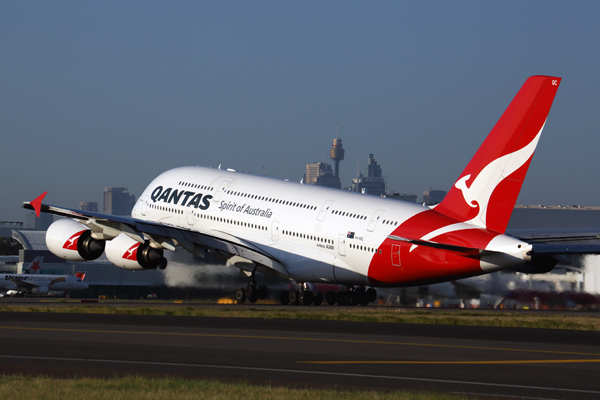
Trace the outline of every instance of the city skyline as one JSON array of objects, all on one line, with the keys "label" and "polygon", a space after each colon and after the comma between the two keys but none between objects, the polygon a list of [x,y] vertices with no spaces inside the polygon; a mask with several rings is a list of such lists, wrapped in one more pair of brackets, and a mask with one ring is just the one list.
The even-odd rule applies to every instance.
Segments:
[{"label": "city skyline", "polygon": [[21,204],[48,190],[45,202],[77,209],[80,201],[101,201],[102,186],[128,187],[137,197],[160,172],[183,165],[205,165],[300,181],[307,162],[327,160],[338,123],[346,154],[339,170],[343,187],[365,167],[368,153],[373,153],[387,174],[389,191],[419,194],[428,188],[448,190],[528,76],[540,74],[561,76],[563,80],[517,203],[600,205],[600,189],[596,188],[598,135],[597,109],[600,102],[600,53],[593,51],[600,29],[596,21],[600,4],[595,2],[386,2],[369,4],[358,2],[151,3],[140,2],[60,3],[35,2],[4,2],[0,16],[0,50],[3,54],[0,117],[5,149],[0,164],[5,172],[0,179],[0,220],[26,220]]},{"label": "city skyline", "polygon": [[[80,200],[78,209],[85,209],[89,211],[99,212],[99,205],[102,205],[103,211],[105,213],[115,215],[128,215],[128,213],[123,213],[123,210],[133,207],[133,203],[127,205],[123,204],[118,207],[119,212],[112,212],[114,206],[107,204],[107,194],[114,192],[122,193],[126,196],[119,201],[126,202],[128,201],[126,199],[131,197],[134,201],[137,197],[137,194],[128,192],[128,188],[124,187],[105,187],[102,193],[102,201],[84,200]],[[358,177],[362,177],[362,170],[357,177],[351,179],[351,182],[347,185],[342,187],[340,190],[354,191],[352,189],[353,181]],[[417,197],[418,201],[424,198],[412,193],[402,192],[395,191],[394,194],[403,194]],[[327,161],[317,162],[317,164],[326,164],[331,166],[331,162]],[[365,170],[365,175],[368,176],[368,164]],[[29,212],[26,217],[30,217],[34,212]],[[392,192],[388,192],[384,194],[392,195]],[[381,166],[378,166],[381,174]],[[311,163],[306,165],[308,168],[308,165],[316,163]],[[304,182],[307,184],[312,184],[309,182]],[[373,153],[368,155],[372,157]],[[307,178],[305,174],[303,179]],[[20,221],[12,221],[16,223]]]}]

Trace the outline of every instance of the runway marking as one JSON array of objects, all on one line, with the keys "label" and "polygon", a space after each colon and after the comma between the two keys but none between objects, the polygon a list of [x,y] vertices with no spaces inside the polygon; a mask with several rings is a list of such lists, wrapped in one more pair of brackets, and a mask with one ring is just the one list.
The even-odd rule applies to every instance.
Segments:
[{"label": "runway marking", "polygon": [[423,343],[397,342],[377,341],[342,339],[313,338],[295,337],[273,336],[243,335],[221,334],[195,333],[169,332],[126,331],[112,330],[73,329],[69,328],[38,328],[30,327],[0,326],[0,329],[11,330],[47,331],[60,332],[121,334],[140,335],[174,336],[193,337],[212,337],[221,338],[244,339],[281,340],[290,340],[320,342],[385,345],[406,346],[414,346],[481,350],[506,351],[534,353],[572,355],[589,356],[600,356],[600,353],[592,353],[546,350],[505,348],[478,346],[454,345]]},{"label": "runway marking", "polygon": [[361,378],[427,382],[482,386],[510,388],[534,390],[556,391],[576,393],[582,393],[600,395],[600,391],[576,389],[534,386],[481,382],[439,379],[381,375],[319,371],[250,367],[219,365],[160,362],[146,361],[116,360],[81,358],[57,357],[30,356],[9,355],[0,355],[0,358],[11,359],[27,359],[41,361],[75,361],[80,362],[103,363],[138,365],[152,365],[170,367],[177,367],[219,369],[238,370],[266,372],[305,374],[335,376],[354,377]]},{"label": "runway marking", "polygon": [[424,364],[431,365],[429,364],[438,365],[478,365],[523,364],[544,364],[577,363],[600,363],[600,359],[573,359],[571,360],[522,360],[472,361],[298,361],[299,363],[314,364],[396,364]]},{"label": "runway marking", "polygon": [[[513,395],[509,395],[491,394],[479,393],[457,392],[450,392],[453,394],[467,395],[480,396],[484,396],[491,397],[489,396],[498,397],[505,397],[513,399],[516,397]],[[522,400],[526,399],[535,400],[559,400],[561,399],[548,398],[530,397],[526,397],[519,395],[518,398]]]}]

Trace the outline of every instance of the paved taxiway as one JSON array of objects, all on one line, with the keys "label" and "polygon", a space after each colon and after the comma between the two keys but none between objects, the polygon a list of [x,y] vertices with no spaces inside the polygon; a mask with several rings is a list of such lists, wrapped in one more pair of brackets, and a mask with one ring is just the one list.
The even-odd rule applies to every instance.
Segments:
[{"label": "paved taxiway", "polygon": [[0,373],[40,373],[56,376],[119,376],[125,374],[169,375],[290,385],[303,387],[307,385],[367,389],[419,389],[551,399],[600,399],[600,333],[591,332],[452,326],[373,323],[332,321],[276,320],[226,318],[1,312],[0,317]]}]

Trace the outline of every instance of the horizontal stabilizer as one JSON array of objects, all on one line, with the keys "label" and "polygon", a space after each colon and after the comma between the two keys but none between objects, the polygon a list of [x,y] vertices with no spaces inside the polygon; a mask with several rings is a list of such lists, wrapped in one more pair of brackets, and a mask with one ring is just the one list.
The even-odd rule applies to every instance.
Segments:
[{"label": "horizontal stabilizer", "polygon": [[567,242],[579,244],[591,244],[591,242],[600,244],[600,229],[589,228],[587,229],[512,229],[507,231],[507,234],[529,243],[534,243],[538,242],[542,243],[559,242]]},{"label": "horizontal stabilizer", "polygon": [[535,243],[531,252],[533,256],[547,256],[585,254],[600,254],[600,244],[557,244]]}]

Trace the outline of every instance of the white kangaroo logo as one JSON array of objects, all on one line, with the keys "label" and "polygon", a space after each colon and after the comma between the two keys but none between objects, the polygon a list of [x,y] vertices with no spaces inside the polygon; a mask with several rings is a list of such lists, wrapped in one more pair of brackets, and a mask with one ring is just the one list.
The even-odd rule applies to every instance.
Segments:
[{"label": "white kangaroo logo", "polygon": [[[65,242],[65,246],[63,246],[63,248],[70,249],[74,246],[74,242],[82,235],[79,235],[72,237],[67,240],[67,242]],[[68,242],[68,246],[67,244]]]},{"label": "white kangaroo logo", "polygon": [[471,220],[465,222],[474,224],[479,226],[486,227],[486,212],[491,195],[502,180],[509,176],[525,164],[533,154],[538,142],[545,123],[544,123],[535,138],[527,145],[521,149],[503,156],[491,162],[481,170],[469,188],[465,182],[471,177],[471,174],[459,178],[454,186],[461,191],[465,201],[470,207],[474,208],[479,205],[480,208],[477,216]]},{"label": "white kangaroo logo", "polygon": [[128,259],[132,259],[133,257],[133,252],[138,248],[136,247],[140,244],[136,244],[127,250],[126,253],[123,258]]}]

